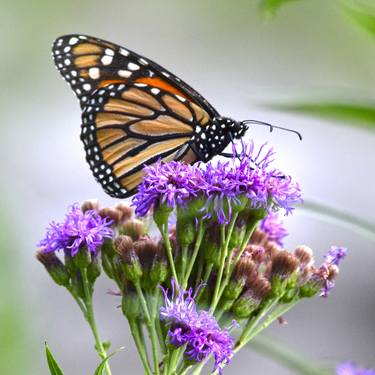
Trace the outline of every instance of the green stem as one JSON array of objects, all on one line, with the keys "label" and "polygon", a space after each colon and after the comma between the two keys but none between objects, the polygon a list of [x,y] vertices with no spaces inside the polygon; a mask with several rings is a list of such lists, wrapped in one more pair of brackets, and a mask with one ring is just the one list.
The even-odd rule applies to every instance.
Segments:
[{"label": "green stem", "polygon": [[195,242],[193,253],[190,260],[185,277],[183,280],[182,288],[185,289],[187,285],[190,276],[197,257],[204,233],[204,228],[202,220],[199,220],[197,235]]},{"label": "green stem", "polygon": [[201,256],[200,259],[198,261],[198,269],[196,277],[195,288],[195,289],[199,286],[202,281],[202,277],[204,262]]},{"label": "green stem", "polygon": [[260,326],[256,327],[253,331],[251,331],[247,339],[247,342],[251,340],[265,329],[271,324],[280,316],[281,316],[291,309],[299,301],[295,301],[289,304],[283,305],[282,305],[275,309]]},{"label": "green stem", "polygon": [[189,246],[185,244],[183,246],[182,244],[182,249],[181,254],[182,252],[181,263],[181,278],[184,279],[186,271],[187,262],[188,256],[188,250]]},{"label": "green stem", "polygon": [[252,340],[251,348],[258,352],[279,363],[297,374],[304,375],[329,375],[333,373],[327,369],[313,365],[302,355],[287,348],[284,343],[275,342],[275,339],[271,339],[263,335],[260,335]]},{"label": "green stem", "polygon": [[176,369],[183,353],[185,349],[185,346],[182,346],[178,348],[173,350],[170,356],[169,363],[169,369],[168,374],[173,375],[177,375],[177,371]]},{"label": "green stem", "polygon": [[260,310],[255,318],[250,318],[247,323],[239,339],[236,344],[235,349],[235,353],[239,351],[243,346],[247,344],[248,340],[247,338],[265,315],[278,303],[278,299],[268,301]]},{"label": "green stem", "polygon": [[154,365],[154,371],[155,375],[159,375],[159,364],[158,349],[158,345],[157,343],[158,341],[154,321],[152,320],[147,304],[145,297],[141,288],[139,281],[134,282],[134,283],[141,305],[143,311],[145,316],[145,322],[148,329],[151,341],[152,352]]},{"label": "green stem", "polygon": [[79,297],[73,289],[69,287],[65,288],[67,289],[74,299],[78,305],[84,316],[86,319],[87,311],[85,306],[82,302]]},{"label": "green stem", "polygon": [[198,375],[200,374],[202,370],[209,358],[206,358],[197,365],[191,375]]},{"label": "green stem", "polygon": [[[86,313],[85,317],[91,328],[95,341],[96,345],[95,346],[99,356],[103,359],[107,358],[107,354],[105,350],[97,328],[93,307],[92,300],[92,294],[90,291],[90,287],[87,274],[87,268],[83,268],[81,271],[84,293],[85,297],[84,301],[86,308]],[[107,375],[111,375],[110,367],[108,361],[105,364],[105,368]]]},{"label": "green stem", "polygon": [[161,324],[158,313],[159,311],[158,306],[159,308],[159,302],[160,290],[159,286],[157,286],[154,291],[151,295],[150,299],[151,308],[150,306],[152,320],[155,325],[155,327],[157,335],[159,341],[159,345],[161,349],[163,355],[166,353],[167,349],[165,343],[165,339],[163,333],[162,334]]},{"label": "green stem", "polygon": [[169,226],[165,225],[161,228],[160,229],[163,240],[165,244],[168,260],[171,268],[172,274],[177,284],[178,284],[178,279],[175,267],[172,251],[172,249],[169,238],[168,227]]},{"label": "green stem", "polygon": [[142,328],[139,322],[138,323],[134,320],[130,321],[129,319],[129,324],[132,336],[136,345],[139,354],[144,368],[145,373],[148,375],[152,375],[152,371],[150,365],[147,353],[145,346],[143,335],[141,334],[142,330]]},{"label": "green stem", "polygon": [[219,270],[216,281],[211,306],[210,308],[213,313],[218,303],[218,295],[220,288],[221,281],[224,269],[225,264],[225,260],[227,253],[227,248],[226,244],[227,242],[225,238],[225,226],[221,224],[220,228],[221,248],[220,255],[221,253],[220,261]]}]

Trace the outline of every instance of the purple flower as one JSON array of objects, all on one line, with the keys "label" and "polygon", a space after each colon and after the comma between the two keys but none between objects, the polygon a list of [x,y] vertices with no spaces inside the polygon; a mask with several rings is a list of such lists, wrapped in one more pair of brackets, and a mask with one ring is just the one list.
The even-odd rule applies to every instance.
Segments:
[{"label": "purple flower", "polygon": [[278,245],[283,246],[283,239],[288,235],[288,231],[286,229],[283,225],[282,221],[280,221],[277,213],[269,213],[261,222],[259,228],[266,233],[267,233],[269,241],[273,241],[277,243]]},{"label": "purple flower", "polygon": [[233,355],[233,349],[234,343],[227,330],[222,330],[213,316],[206,311],[197,311],[196,305],[194,300],[198,291],[193,292],[192,288],[185,291],[172,279],[172,293],[168,297],[168,290],[163,289],[165,302],[165,306],[160,308],[160,318],[165,321],[169,328],[168,334],[170,338],[170,343],[178,347],[186,344],[185,354],[189,360],[200,362],[210,355],[214,356],[214,370],[221,372],[222,367],[228,363]]},{"label": "purple flower", "polygon": [[70,252],[71,256],[75,256],[81,247],[87,246],[89,250],[95,254],[106,238],[112,238],[113,232],[110,226],[113,222],[108,218],[103,218],[94,210],[89,210],[83,213],[78,204],[73,204],[69,209],[64,222],[51,222],[49,228],[47,228],[45,238],[39,242],[38,246],[42,248],[44,252],[54,252],[60,250]]},{"label": "purple flower", "polygon": [[340,262],[346,257],[347,253],[347,249],[345,248],[333,246],[331,248],[324,257],[326,261],[326,263],[333,265],[339,266]]},{"label": "purple flower", "polygon": [[145,168],[146,175],[138,188],[138,192],[133,199],[133,204],[136,208],[136,212],[139,216],[143,216],[157,204],[165,204],[170,208],[187,203],[193,198],[198,197],[205,199],[206,203],[203,212],[205,218],[215,216],[220,224],[228,223],[231,219],[232,213],[245,197],[249,200],[250,206],[255,209],[265,209],[269,212],[284,209],[287,214],[291,212],[295,204],[301,201],[301,191],[298,184],[279,170],[270,167],[274,153],[272,149],[266,150],[264,144],[257,152],[252,142],[239,153],[233,148],[233,159],[226,162],[209,163],[205,166],[195,165],[191,166],[181,162],[174,161],[167,163],[158,162],[154,165]]},{"label": "purple flower", "polygon": [[347,249],[340,247],[332,246],[324,257],[326,261],[319,267],[317,275],[314,275],[323,282],[323,286],[320,292],[320,296],[325,298],[328,297],[331,291],[335,286],[335,278],[339,271],[338,267],[340,263],[345,257],[347,253]]},{"label": "purple flower", "polygon": [[144,177],[143,182],[139,185],[137,194],[133,197],[132,204],[136,207],[135,211],[138,216],[142,216],[146,215],[148,211],[160,203],[165,204],[170,208],[174,208],[176,204],[181,205],[188,201],[192,198],[197,196],[198,192],[204,187],[204,182],[200,168],[181,162],[174,161],[167,163],[163,163],[159,161],[152,166],[145,167],[146,176]]},{"label": "purple flower", "polygon": [[358,367],[352,363],[348,362],[347,362],[340,364],[336,369],[336,375],[375,375],[375,371],[374,370],[361,368]]}]

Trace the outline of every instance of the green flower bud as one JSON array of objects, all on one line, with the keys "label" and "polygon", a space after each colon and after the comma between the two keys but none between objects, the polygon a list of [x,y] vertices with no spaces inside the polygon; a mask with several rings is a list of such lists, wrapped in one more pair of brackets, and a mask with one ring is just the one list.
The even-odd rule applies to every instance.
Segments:
[{"label": "green flower bud", "polygon": [[[80,298],[85,299],[85,294],[83,286],[82,277],[81,272],[77,270],[72,276],[71,279],[71,287],[74,291]],[[93,290],[91,284],[90,287],[90,292],[92,295]]]},{"label": "green flower bud", "polygon": [[88,266],[91,262],[91,254],[87,247],[85,246],[81,248],[80,248],[76,255],[74,256],[73,257],[73,261],[75,265],[78,269],[83,269],[88,267]]},{"label": "green flower bud", "polygon": [[91,260],[93,261],[88,265],[87,269],[88,279],[92,285],[99,276],[100,276],[101,270],[100,263],[97,257],[95,257]]},{"label": "green flower bud", "polygon": [[170,207],[169,207],[165,204],[161,204],[156,208],[155,207],[154,212],[153,216],[154,220],[158,227],[160,231],[160,232],[164,233],[167,230],[168,226],[168,220],[170,213],[174,210]]},{"label": "green flower bud", "polygon": [[123,313],[127,318],[129,321],[133,321],[141,318],[143,313],[142,312],[141,305],[138,298],[137,294],[133,291],[128,291],[122,298],[122,303],[121,305]]},{"label": "green flower bud", "polygon": [[39,250],[36,254],[36,258],[42,263],[49,274],[56,284],[61,286],[65,286],[65,287],[69,285],[70,278],[69,273],[67,269],[58,257],[52,252],[46,254],[43,250]]},{"label": "green flower bud", "polygon": [[145,225],[142,220],[133,219],[131,220],[127,220],[123,225],[120,230],[121,235],[126,235],[131,237],[133,241],[136,241],[145,235],[146,230],[145,229]]}]

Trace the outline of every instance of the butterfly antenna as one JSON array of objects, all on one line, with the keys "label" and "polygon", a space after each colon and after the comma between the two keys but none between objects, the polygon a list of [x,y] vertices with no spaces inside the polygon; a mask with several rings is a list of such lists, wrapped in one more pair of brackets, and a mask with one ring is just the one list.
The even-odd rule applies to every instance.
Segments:
[{"label": "butterfly antenna", "polygon": [[243,124],[251,124],[267,126],[270,128],[270,132],[271,132],[275,129],[279,129],[282,130],[296,134],[301,141],[302,141],[302,136],[298,131],[291,129],[283,127],[273,125],[262,121],[252,120],[247,120],[240,122]]}]

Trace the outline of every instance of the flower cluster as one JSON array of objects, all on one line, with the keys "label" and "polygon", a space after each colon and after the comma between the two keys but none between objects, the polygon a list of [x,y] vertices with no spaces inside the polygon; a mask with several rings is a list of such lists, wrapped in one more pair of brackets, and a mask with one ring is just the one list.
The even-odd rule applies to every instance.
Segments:
[{"label": "flower cluster", "polygon": [[210,355],[214,355],[214,371],[217,369],[221,372],[222,367],[228,363],[233,355],[233,349],[234,343],[227,330],[222,330],[219,326],[215,318],[208,312],[203,310],[198,312],[195,301],[199,287],[193,295],[192,287],[185,291],[172,278],[172,291],[170,296],[167,289],[163,289],[165,302],[165,306],[160,308],[160,317],[166,323],[169,328],[168,334],[170,338],[170,343],[177,347],[186,345],[185,354],[190,361],[200,362],[205,359]]},{"label": "flower cluster", "polygon": [[370,369],[361,368],[349,362],[347,362],[339,365],[336,370],[336,375],[375,375],[375,371]]},{"label": "flower cluster", "polygon": [[164,204],[171,208],[188,203],[197,197],[205,201],[204,209],[205,217],[216,216],[219,223],[228,223],[232,213],[245,199],[247,204],[252,208],[258,209],[262,208],[269,212],[283,209],[287,214],[291,212],[295,204],[301,201],[301,191],[299,185],[278,169],[271,167],[274,153],[272,149],[265,150],[265,144],[256,152],[253,142],[239,153],[234,148],[232,160],[227,162],[209,163],[204,167],[197,165],[191,166],[181,162],[162,163],[158,162],[153,166],[146,167],[146,175],[133,200],[133,204],[136,208],[136,213],[140,216],[147,214],[151,209]]},{"label": "flower cluster", "polygon": [[81,247],[86,246],[92,253],[96,254],[98,249],[103,243],[106,238],[112,238],[113,232],[111,228],[112,221],[108,218],[103,218],[94,210],[82,211],[78,204],[73,204],[69,209],[64,221],[60,222],[52,222],[46,232],[45,238],[40,241],[38,245],[45,252],[53,252],[63,250],[70,253],[71,256],[75,256]]}]

